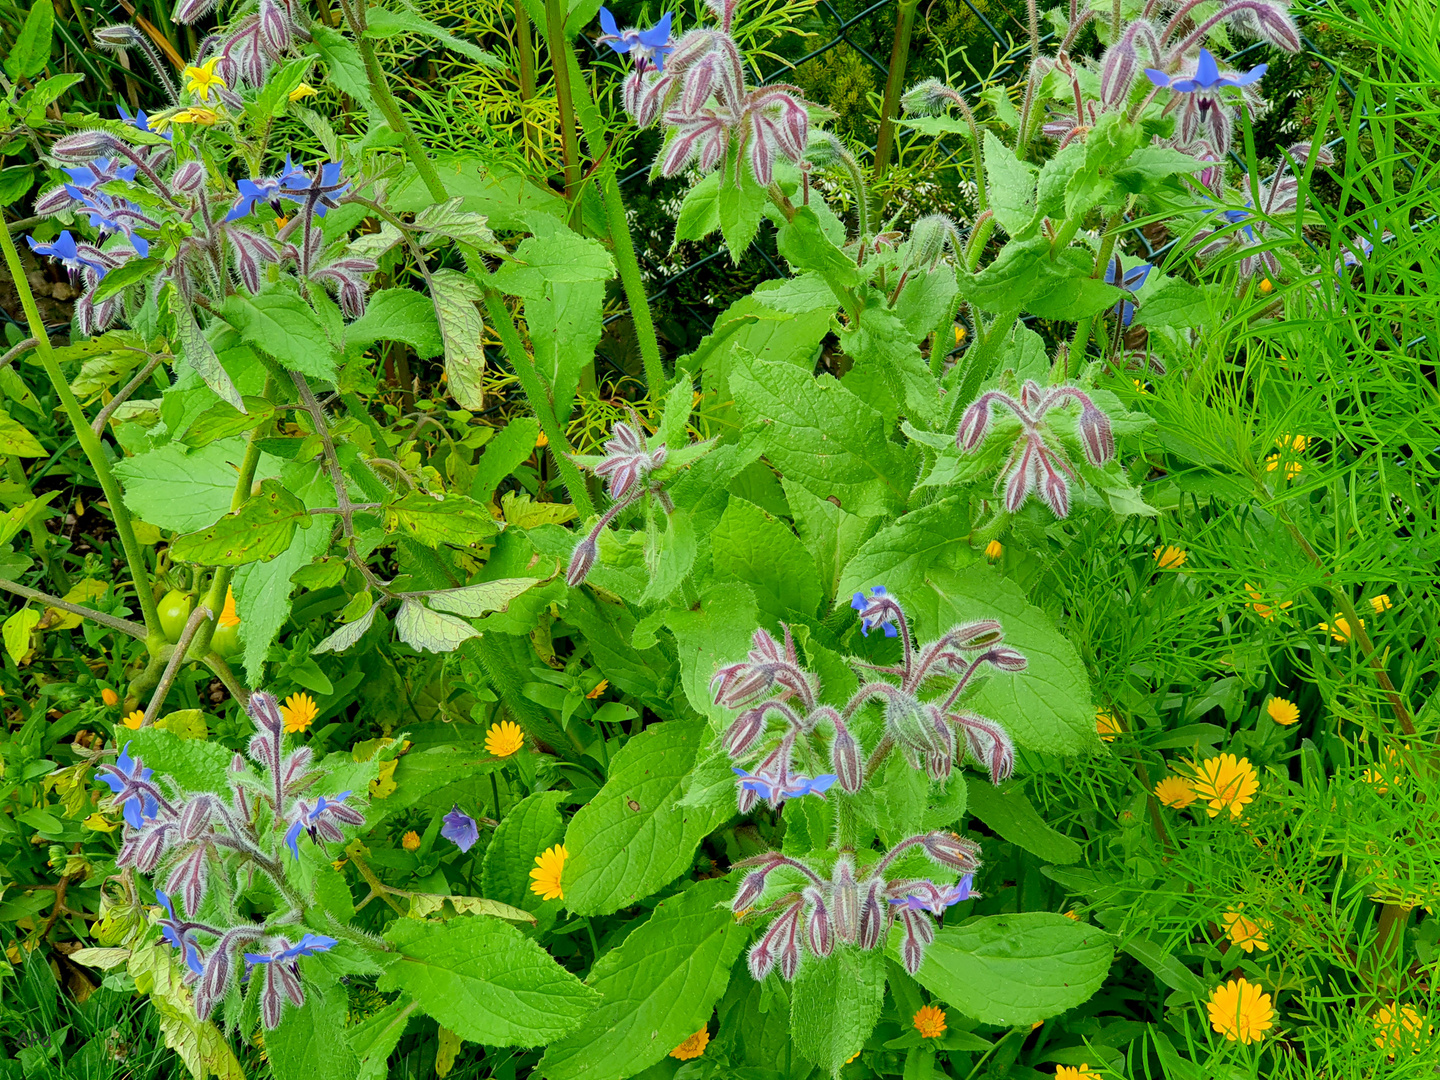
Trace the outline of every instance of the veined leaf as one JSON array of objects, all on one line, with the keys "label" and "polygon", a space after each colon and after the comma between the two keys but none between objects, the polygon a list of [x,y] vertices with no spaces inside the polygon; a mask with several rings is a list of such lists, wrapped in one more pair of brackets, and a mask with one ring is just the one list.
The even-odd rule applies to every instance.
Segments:
[{"label": "veined leaf", "polygon": [[281,364],[306,376],[332,382],[336,372],[336,347],[313,309],[295,293],[278,287],[252,297],[236,294],[230,297],[222,310],[223,318],[237,330],[245,341],[261,349]]},{"label": "veined leaf", "polygon": [[212,1076],[219,1080],[245,1080],[244,1073],[223,1035],[213,1023],[196,1019],[191,991],[184,985],[176,963],[176,952],[158,939],[132,950],[127,964],[128,972],[140,992],[148,995],[159,1017],[161,1030],[167,1046],[175,1051],[192,1076]]},{"label": "veined leaf", "polygon": [[376,602],[358,619],[351,623],[343,625],[326,637],[312,649],[313,655],[328,652],[344,652],[356,644],[372,624],[376,613],[379,609],[380,603]]},{"label": "veined leaf", "polygon": [[409,915],[413,918],[425,918],[438,913],[442,920],[446,918],[444,906],[448,903],[459,915],[477,915],[497,918],[512,922],[534,925],[536,921],[533,915],[508,904],[480,897],[445,894],[411,893]]},{"label": "veined leaf", "polygon": [[278,1027],[265,1033],[266,1048],[274,1080],[353,1080],[359,1064],[345,1035],[348,1000],[346,990],[337,984],[317,985],[312,978],[306,990],[304,1005],[298,1008],[286,1008]]},{"label": "veined leaf", "polygon": [[272,560],[289,549],[297,528],[310,529],[310,515],[304,503],[289,492],[277,480],[267,479],[261,483],[260,489],[236,511],[223,517],[214,525],[207,529],[177,537],[169,550],[174,560],[213,566],[235,566]]},{"label": "veined leaf", "polygon": [[1022,788],[1013,785],[1004,792],[982,777],[970,776],[967,782],[969,812],[1002,837],[1049,863],[1070,864],[1080,860],[1081,849],[1073,840],[1048,826],[1026,797]]},{"label": "veined leaf", "polygon": [[426,594],[425,599],[432,608],[468,617],[479,617],[492,612],[506,610],[511,601],[542,580],[538,578],[511,578],[495,580],[465,587]]},{"label": "veined leaf", "polygon": [[245,407],[244,412],[227,402],[220,402],[203,411],[189,427],[181,441],[187,446],[194,448],[206,446],[220,439],[248,432],[273,417],[275,412],[274,405],[262,397],[244,396],[241,400]]},{"label": "veined leaf", "polygon": [[441,501],[421,492],[412,492],[388,505],[384,511],[388,530],[401,532],[430,547],[446,544],[462,547],[476,546],[496,534],[499,528],[486,507],[465,496],[452,494]]},{"label": "veined leaf", "polygon": [[0,409],[0,454],[18,457],[36,457],[47,456],[44,448],[29,430]]},{"label": "veined leaf", "polygon": [[527,796],[506,813],[485,852],[482,879],[484,893],[528,911],[537,910],[544,901],[530,889],[529,869],[533,868],[535,855],[562,841],[566,826],[557,808],[566,795],[564,791],[546,790]]},{"label": "veined leaf", "polygon": [[452,651],[465,641],[479,636],[479,632],[468,623],[452,616],[433,611],[414,598],[405,598],[395,618],[396,635],[404,642],[417,650],[440,653]]},{"label": "veined leaf", "polygon": [[369,8],[366,15],[365,37],[378,38],[388,38],[408,33],[429,37],[446,45],[451,49],[484,66],[504,70],[505,65],[493,55],[475,45],[456,36],[437,24],[430,21],[409,10],[390,10],[377,5]]},{"label": "veined leaf", "polygon": [[452,397],[463,408],[477,410],[483,407],[483,377],[485,366],[483,343],[485,326],[477,305],[483,298],[479,286],[456,270],[440,269],[431,274],[432,299],[444,346],[447,385]]},{"label": "veined leaf", "polygon": [[615,274],[613,261],[608,251],[597,241],[563,228],[525,239],[516,249],[511,260],[503,263],[495,273],[495,286],[505,292],[531,300],[543,298],[548,286],[566,283],[605,281]]},{"label": "veined leaf", "polygon": [[387,967],[377,986],[383,992],[402,990],[411,995],[425,1012],[466,1040],[494,1046],[536,1046],[556,1040],[579,1027],[602,997],[554,961],[539,945],[505,923],[491,919],[461,919],[442,924],[404,919],[393,922],[385,935],[396,950],[382,958]]},{"label": "veined leaf", "polygon": [[879,950],[863,951],[857,947],[841,945],[825,959],[808,958],[792,986],[791,1025],[794,1049],[835,1076],[849,1058],[863,1047],[878,1019],[883,1005],[885,986],[885,957]]}]

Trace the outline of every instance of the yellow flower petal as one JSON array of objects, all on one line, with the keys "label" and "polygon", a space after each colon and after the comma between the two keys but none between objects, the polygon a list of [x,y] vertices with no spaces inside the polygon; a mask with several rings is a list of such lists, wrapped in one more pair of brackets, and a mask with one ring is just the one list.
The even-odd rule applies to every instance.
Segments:
[{"label": "yellow flower petal", "polygon": [[496,757],[504,758],[511,756],[520,750],[524,744],[524,731],[516,724],[509,721],[503,721],[488,728],[485,740],[485,747],[487,752]]},{"label": "yellow flower petal", "polygon": [[562,845],[555,845],[535,857],[536,867],[528,873],[532,879],[531,890],[544,900],[563,899],[562,875],[565,863],[568,858],[568,850]]},{"label": "yellow flower petal", "polygon": [[1295,724],[1299,718],[1299,711],[1297,706],[1286,698],[1272,697],[1266,705],[1267,714],[1277,723],[1286,726]]},{"label": "yellow flower petal", "polygon": [[691,1060],[702,1055],[710,1040],[710,1036],[707,1028],[702,1027],[699,1031],[690,1036],[670,1052],[669,1056],[681,1060]]},{"label": "yellow flower petal", "polygon": [[307,730],[318,716],[318,707],[313,698],[303,692],[290,695],[281,707],[281,713],[287,733],[295,734]]},{"label": "yellow flower petal", "polygon": [[1247,1044],[1261,1040],[1266,1032],[1273,1027],[1274,1012],[1270,996],[1264,993],[1262,987],[1242,978],[1222,984],[1212,993],[1207,1009],[1212,1028],[1230,1040]]},{"label": "yellow flower petal", "polygon": [[934,1005],[925,1005],[915,1013],[912,1022],[915,1029],[923,1038],[937,1038],[945,1033],[947,1026],[944,1010]]}]

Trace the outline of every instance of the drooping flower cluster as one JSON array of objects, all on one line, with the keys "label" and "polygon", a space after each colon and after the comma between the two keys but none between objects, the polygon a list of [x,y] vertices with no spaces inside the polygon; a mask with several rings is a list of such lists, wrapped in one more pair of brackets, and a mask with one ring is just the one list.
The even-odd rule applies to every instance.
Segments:
[{"label": "drooping flower cluster", "polygon": [[[218,68],[218,75],[232,87],[242,80],[255,87],[261,87],[273,65],[293,50],[296,44],[310,41],[308,14],[297,10],[297,0],[260,0],[258,8],[229,27],[223,38],[213,39],[212,71]],[[215,8],[218,0],[181,0],[174,9],[173,20],[186,24],[194,23]]]},{"label": "drooping flower cluster", "polygon": [[801,89],[776,83],[757,87],[747,86],[744,59],[731,33],[737,0],[707,0],[707,5],[719,20],[719,26],[695,28],[671,43],[669,13],[653,29],[618,32],[612,15],[602,8],[601,23],[606,32],[600,39],[618,53],[630,56],[633,66],[622,90],[623,107],[642,129],[659,122],[667,133],[655,165],[663,176],[672,177],[694,164],[705,174],[727,163],[731,169],[722,182],[739,184],[744,165],[761,187],[772,183],[777,156],[800,164],[808,144],[809,117]]},{"label": "drooping flower cluster", "polygon": [[1018,399],[999,389],[982,394],[965,410],[955,436],[960,451],[970,454],[979,448],[991,432],[992,404],[1005,408],[1021,422],[1021,429],[1004,469],[1004,507],[1011,513],[1017,512],[1033,492],[1059,518],[1067,517],[1070,507],[1069,483],[1078,477],[1057,437],[1045,421],[1046,415],[1074,401],[1082,406],[1076,429],[1088,463],[1099,468],[1114,457],[1115,445],[1110,420],[1084,391],[1072,385],[1042,388],[1032,380],[1025,381]]},{"label": "drooping flower cluster", "polygon": [[[748,870],[731,904],[738,914],[752,908],[764,895],[770,875],[784,867],[797,872],[803,880],[796,891],[788,892],[765,911],[779,913],[750,951],[748,961],[752,976],[759,981],[776,969],[786,981],[794,980],[806,951],[818,958],[828,957],[837,945],[855,945],[869,951],[883,946],[897,917],[905,931],[900,950],[903,965],[911,975],[920,969],[926,948],[935,938],[934,916],[941,916],[947,908],[978,895],[972,891],[973,875],[980,865],[977,844],[949,832],[931,831],[903,839],[872,866],[858,871],[853,854],[842,851],[827,879],[802,860],[772,851],[735,864]],[[962,874],[957,883],[939,884],[929,879],[887,876],[899,857],[917,847],[937,866]]]},{"label": "drooping flower cluster", "polygon": [[603,446],[604,454],[597,462],[576,458],[577,463],[607,480],[609,494],[614,502],[575,548],[567,571],[567,583],[576,587],[585,580],[598,554],[598,536],[619,513],[647,495],[654,495],[667,513],[673,512],[673,505],[661,484],[651,482],[650,477],[668,458],[668,448],[664,442],[657,442],[652,449],[647,442],[639,415],[631,409],[629,422],[617,422],[612,429],[611,437]]},{"label": "drooping flower cluster", "polygon": [[[284,752],[284,721],[274,696],[257,690],[246,707],[257,728],[246,753],[259,767],[258,776],[238,753],[228,770],[229,794],[180,791],[174,783],[162,785],[126,745],[114,764],[102,764],[97,771],[124,815],[125,830],[116,865],[164,878],[164,887],[155,890],[166,917],[159,920],[163,939],[179,951],[187,968],[185,983],[193,986],[196,1015],[205,1020],[228,991],[236,973],[247,979],[254,967],[265,964],[265,982],[259,999],[266,1028],[278,1025],[285,1000],[298,1007],[305,1002],[297,959],[335,946],[335,938],[304,931],[300,899],[287,882],[282,862],[285,847],[298,860],[302,835],[316,843],[344,841],[342,828],[364,825],[364,815],[347,801],[352,792],[314,797],[305,794],[321,776],[312,766],[313,751],[304,746]],[[269,879],[288,906],[264,923],[246,922],[226,928],[196,919],[215,883],[231,881],[242,864]],[[226,898],[215,910],[228,908],[234,898]]]}]

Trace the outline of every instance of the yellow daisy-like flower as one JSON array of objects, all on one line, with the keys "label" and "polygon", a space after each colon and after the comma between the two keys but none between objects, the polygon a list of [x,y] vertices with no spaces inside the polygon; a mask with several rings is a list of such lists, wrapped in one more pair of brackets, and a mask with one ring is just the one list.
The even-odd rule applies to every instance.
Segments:
[{"label": "yellow daisy-like flower", "polygon": [[1073,909],[1063,913],[1064,917],[1068,918],[1076,922],[1080,922],[1080,916],[1078,910]]},{"label": "yellow daisy-like flower", "polygon": [[241,621],[238,615],[233,590],[227,586],[227,591],[223,607],[217,621],[217,627],[228,627],[239,626]]},{"label": "yellow daisy-like flower", "polygon": [[1245,588],[1253,601],[1249,606],[1264,619],[1272,621],[1276,610],[1285,610],[1294,605],[1292,601],[1281,602],[1278,606],[1272,606],[1263,602],[1263,593],[1254,585],[1247,582]]},{"label": "yellow daisy-like flower", "polygon": [[1184,549],[1171,546],[1164,546],[1155,548],[1153,556],[1161,569],[1178,569],[1184,565],[1189,553]]},{"label": "yellow daisy-like flower", "polygon": [[959,348],[968,336],[968,328],[961,323],[957,322],[953,326],[955,341],[955,347]]},{"label": "yellow daisy-like flower", "polygon": [[113,689],[106,687],[102,689],[101,698],[104,705],[111,708],[119,702],[119,696]]},{"label": "yellow daisy-like flower", "polygon": [[1118,717],[1112,710],[1102,709],[1096,713],[1096,730],[1103,742],[1113,742],[1116,736],[1125,731]]},{"label": "yellow daisy-like flower", "polygon": [[144,712],[137,709],[126,715],[121,722],[124,727],[133,730],[139,730],[143,724]]},{"label": "yellow daisy-like flower", "polygon": [[1277,723],[1284,726],[1292,725],[1298,722],[1299,716],[1298,706],[1286,699],[1272,696],[1266,704],[1266,713]]},{"label": "yellow daisy-like flower", "polygon": [[923,1038],[939,1038],[947,1029],[944,1010],[934,1005],[925,1005],[915,1013],[912,1022],[915,1029]]},{"label": "yellow daisy-like flower", "polygon": [[401,840],[401,846],[405,851],[412,852],[416,851],[420,847],[421,841],[417,831],[411,830],[405,833]]},{"label": "yellow daisy-like flower", "polygon": [[609,687],[609,680],[602,679],[590,692],[586,694],[586,698],[590,700],[595,700],[604,694]]},{"label": "yellow daisy-like flower", "polygon": [[991,540],[987,545],[984,551],[986,558],[992,561],[997,560],[1003,555],[1004,549],[1002,544],[997,540]]},{"label": "yellow daisy-like flower", "polygon": [[1258,917],[1253,919],[1246,916],[1240,911],[1226,911],[1221,918],[1227,935],[1233,943],[1248,954],[1257,949],[1266,951],[1270,948],[1263,934],[1272,926],[1268,921]]},{"label": "yellow daisy-like flower", "polygon": [[[1303,463],[1293,460],[1284,461],[1284,478],[1289,480],[1303,471]],[[1282,466],[1281,453],[1271,453],[1266,459],[1266,472],[1273,472]]]},{"label": "yellow daisy-like flower", "polygon": [[678,1046],[670,1052],[669,1056],[684,1061],[693,1059],[702,1055],[710,1040],[710,1036],[707,1028],[702,1027],[701,1029],[686,1039]]},{"label": "yellow daisy-like flower", "polygon": [[1198,798],[1207,803],[1209,816],[1213,818],[1228,807],[1232,817],[1239,818],[1245,805],[1251,802],[1259,787],[1256,771],[1246,758],[1238,758],[1232,754],[1226,753],[1199,763],[1196,767],[1196,776],[1193,784]]},{"label": "yellow daisy-like flower", "polygon": [[1390,609],[1393,605],[1387,594],[1381,594],[1375,597],[1369,599],[1369,603],[1373,611],[1378,615]]},{"label": "yellow daisy-like flower", "polygon": [[1269,295],[1274,289],[1274,284],[1267,278],[1263,278],[1258,286],[1259,292],[1263,295]]},{"label": "yellow daisy-like flower", "polygon": [[214,72],[220,57],[215,57],[198,66],[189,66],[184,69],[187,90],[196,94],[202,102],[208,101],[212,88],[227,88],[225,81]]},{"label": "yellow daisy-like flower", "polygon": [[1082,1063],[1078,1068],[1062,1065],[1058,1066],[1055,1074],[1056,1080],[1083,1080],[1083,1078],[1094,1078],[1101,1075],[1089,1069],[1088,1063]]},{"label": "yellow daisy-like flower", "polygon": [[1422,1046],[1434,1032],[1434,1028],[1410,1004],[1381,1005],[1372,1018],[1378,1033],[1375,1039],[1375,1046],[1391,1051],[1402,1050],[1408,1047],[1412,1053],[1420,1053]]},{"label": "yellow daisy-like flower", "polygon": [[288,99],[292,104],[310,96],[315,96],[317,92],[311,86],[303,82],[288,94]]},{"label": "yellow daisy-like flower", "polygon": [[846,1060],[844,1064],[848,1065],[856,1060],[860,1055],[861,1051],[858,1050],[853,1054]]},{"label": "yellow daisy-like flower", "polygon": [[1185,778],[1177,775],[1169,775],[1158,782],[1154,789],[1154,795],[1162,804],[1175,809],[1183,809],[1191,805],[1196,801],[1197,795],[1192,783]]},{"label": "yellow daisy-like flower", "polygon": [[[1318,628],[1329,632],[1334,640],[1342,643],[1347,642],[1351,639],[1353,631],[1346,618],[1337,614],[1333,623],[1320,623]],[[1362,630],[1365,625],[1364,619],[1359,619],[1359,626]]]},{"label": "yellow daisy-like flower", "polygon": [[280,709],[286,732],[293,734],[302,732],[308,728],[317,717],[319,712],[317,704],[307,693],[296,693],[287,698]]},{"label": "yellow daisy-like flower", "polygon": [[167,117],[163,116],[157,117],[150,122],[152,130],[161,131],[167,124],[194,124],[204,126],[212,126],[218,122],[219,114],[214,110],[198,106],[194,106],[179,111]]},{"label": "yellow daisy-like flower", "polygon": [[555,845],[535,857],[536,867],[528,873],[532,879],[531,890],[545,900],[564,898],[561,880],[565,863],[568,858],[568,852],[564,845]]},{"label": "yellow daisy-like flower", "polygon": [[524,731],[516,724],[509,721],[503,721],[488,728],[485,740],[485,747],[487,752],[496,757],[505,758],[513,755],[524,746]]},{"label": "yellow daisy-like flower", "polygon": [[537,449],[548,447],[549,443],[547,434],[543,431],[540,431],[537,436],[535,445]]},{"label": "yellow daisy-like flower", "polygon": [[1301,435],[1291,435],[1287,433],[1279,437],[1275,441],[1275,445],[1281,448],[1282,450],[1288,448],[1296,452],[1302,452],[1308,447],[1308,437]]},{"label": "yellow daisy-like flower", "polygon": [[1264,993],[1262,987],[1242,978],[1228,982],[1215,989],[1208,1004],[1208,1014],[1213,1029],[1231,1041],[1239,1041],[1246,1044],[1259,1041],[1273,1025],[1274,1013],[1270,996]]}]

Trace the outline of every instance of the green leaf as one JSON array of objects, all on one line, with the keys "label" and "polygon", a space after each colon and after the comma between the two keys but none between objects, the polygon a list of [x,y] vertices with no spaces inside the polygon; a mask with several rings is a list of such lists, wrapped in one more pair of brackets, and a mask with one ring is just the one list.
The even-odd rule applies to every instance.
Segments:
[{"label": "green leaf", "polygon": [[720,228],[718,198],[721,174],[717,171],[709,173],[693,185],[686,193],[679,213],[672,243],[672,250],[682,242],[703,240]]},{"label": "green leaf", "polygon": [[441,500],[417,491],[408,494],[385,508],[387,531],[400,532],[430,547],[448,544],[460,547],[476,546],[498,533],[497,523],[485,507],[466,496],[453,494]]},{"label": "green leaf", "polygon": [[[256,686],[263,685],[263,667],[271,645],[289,616],[294,585],[290,578],[298,569],[325,553],[330,543],[331,529],[322,527],[297,531],[289,549],[268,563],[253,563],[240,567],[235,573],[233,584],[241,624],[240,632],[244,645],[244,662],[249,683]],[[279,471],[282,486],[312,509],[334,505],[335,492],[327,474],[314,462],[290,463]]]},{"label": "green leaf", "polygon": [[282,287],[277,287],[252,297],[236,294],[228,299],[221,313],[225,320],[239,332],[243,340],[259,348],[285,366],[306,376],[333,382],[336,372],[336,343],[332,342],[319,318],[308,304],[296,294]]},{"label": "green leaf", "polygon": [[743,353],[737,355],[729,380],[745,422],[773,425],[766,455],[782,474],[823,498],[836,497],[842,508],[853,513],[882,512],[905,502],[914,470],[906,452],[886,439],[883,417],[828,375],[813,378],[808,371],[787,363],[768,362]]},{"label": "green leaf", "polygon": [[157,775],[167,775],[185,790],[225,790],[226,772],[234,754],[218,743],[182,738],[178,733],[152,726],[125,732],[121,746],[128,745],[132,755],[142,760],[146,767],[154,769]]},{"label": "green leaf", "polygon": [[207,337],[196,321],[194,313],[188,301],[178,300],[172,285],[165,289],[174,314],[179,342],[184,361],[221,400],[230,404],[240,411],[244,410],[243,399]]},{"label": "green leaf", "polygon": [[387,968],[377,984],[382,993],[401,989],[413,997],[425,1012],[466,1040],[494,1046],[538,1046],[560,1038],[579,1027],[602,997],[560,966],[540,946],[509,925],[489,918],[468,918],[441,924],[401,918],[391,924],[385,935],[396,951],[381,957]]},{"label": "green leaf", "polygon": [[1058,257],[1044,266],[1049,287],[1037,290],[1024,304],[1026,310],[1044,319],[1072,321],[1097,314],[1112,307],[1126,297],[1125,291],[1090,276],[1094,270],[1094,257],[1087,249],[1071,248],[1060,253]]},{"label": "green leaf", "polygon": [[170,546],[172,560],[211,566],[235,566],[272,560],[290,548],[297,528],[309,529],[312,523],[306,505],[272,479],[263,480],[259,490],[236,511],[226,515],[209,528],[177,537]]},{"label": "green leaf", "polygon": [[557,229],[545,235],[528,237],[516,248],[511,261],[504,262],[494,275],[494,285],[504,292],[531,300],[544,298],[547,285],[605,281],[615,273],[612,257],[599,242],[564,229]]},{"label": "green leaf", "polygon": [[731,969],[748,939],[747,929],[737,923],[727,904],[734,887],[723,878],[697,883],[684,892],[661,901],[647,921],[631,932],[622,944],[604,955],[593,967],[587,982],[604,996],[599,1007],[581,1031],[548,1047],[538,1069],[549,1080],[603,1080],[632,1075],[664,1059],[672,1049],[707,1023],[729,980]]},{"label": "green leaf", "polygon": [[1035,216],[1036,168],[1027,162],[1023,162],[990,131],[985,131],[983,136],[984,156],[988,195],[997,221],[1011,237],[1019,237],[1027,232]]},{"label": "green leaf", "polygon": [[555,282],[545,288],[542,295],[525,299],[525,315],[536,366],[550,390],[557,409],[557,417],[563,423],[569,417],[582,370],[593,362],[602,331],[602,311],[606,284],[601,280],[579,282]]},{"label": "green leaf", "polygon": [[338,89],[373,113],[378,111],[371,96],[369,82],[362,57],[352,41],[341,33],[320,22],[311,28],[314,49],[325,63],[329,79]]},{"label": "green leaf", "polygon": [[967,781],[969,812],[1004,839],[1028,851],[1047,863],[1070,864],[1079,861],[1082,849],[1073,840],[1048,826],[1026,797],[1022,787],[1013,784],[1003,792],[984,778],[972,776]]},{"label": "green leaf", "polygon": [[723,819],[715,813],[677,808],[684,782],[696,757],[704,724],[673,720],[648,728],[630,740],[612,761],[608,779],[600,792],[571,819],[564,842],[570,857],[563,876],[566,907],[580,915],[605,915],[630,905],[661,888],[689,868],[700,841]]},{"label": "green leaf", "polygon": [[484,322],[476,305],[483,299],[480,289],[471,279],[455,270],[441,268],[431,274],[432,298],[443,342],[447,383],[450,394],[462,408],[477,410],[483,407],[483,376],[485,368],[484,340]]},{"label": "green leaf", "polygon": [[242,440],[232,439],[217,442],[192,452],[175,442],[121,461],[113,467],[125,487],[125,504],[138,518],[163,529],[184,533],[206,528],[230,511],[236,485],[237,468],[245,453]]},{"label": "green leaf", "polygon": [[928,569],[942,554],[956,547],[957,539],[969,531],[970,496],[954,495],[905,514],[866,540],[846,565],[835,594],[837,598],[845,598],[872,585],[883,585],[901,595],[920,586]]},{"label": "green leaf", "polygon": [[305,1004],[299,1008],[287,1007],[278,1026],[265,1034],[265,1046],[274,1080],[353,1080],[359,1064],[346,1037],[345,1027],[348,1009],[348,997],[344,988],[337,985],[317,986],[311,978],[305,994]]},{"label": "green leaf", "polygon": [[[767,192],[755,182],[748,168],[742,165],[739,169],[738,183],[722,183],[718,192],[716,205],[722,234],[734,264],[738,265],[753,241],[769,202]],[[728,163],[725,169],[730,176],[729,169]]]},{"label": "green leaf", "polygon": [[798,207],[793,218],[777,232],[777,247],[780,255],[784,257],[794,271],[810,270],[820,273],[835,292],[837,300],[844,300],[845,290],[854,288],[859,282],[860,272],[853,258],[847,255],[825,235],[815,211],[806,205]]},{"label": "green leaf", "polygon": [[709,691],[709,684],[718,666],[744,658],[751,646],[750,641],[759,620],[754,593],[745,584],[725,583],[709,588],[702,596],[699,606],[665,612],[664,619],[676,638],[686,699],[695,711],[708,718],[717,731],[733,719],[733,712],[715,704]]},{"label": "green leaf", "polygon": [[248,432],[273,417],[276,411],[274,405],[262,397],[246,395],[242,399],[246,411],[241,411],[231,404],[223,401],[215,404],[201,413],[188,427],[181,442],[190,448],[200,448],[222,439]]},{"label": "green leaf", "polygon": [[464,616],[477,618],[492,612],[507,610],[511,601],[540,582],[540,578],[509,578],[490,581],[470,586],[425,594],[426,602],[435,609]]},{"label": "green leaf", "polygon": [[375,616],[381,606],[381,602],[374,602],[366,612],[353,622],[341,626],[314,646],[311,653],[318,654],[329,652],[341,653],[354,646],[371,626]]},{"label": "green leaf", "polygon": [[527,796],[505,814],[485,852],[482,876],[483,893],[497,900],[533,912],[546,903],[530,889],[529,871],[533,868],[536,855],[561,842],[564,837],[566,827],[558,808],[567,795],[564,791],[550,790]]},{"label": "green leaf", "polygon": [[35,0],[16,39],[4,62],[5,71],[14,79],[31,79],[44,70],[51,54],[54,18],[54,6],[47,0]]},{"label": "green leaf", "polygon": [[433,611],[414,598],[405,598],[395,618],[395,631],[401,640],[417,650],[441,653],[452,651],[465,641],[479,636],[479,631],[460,619]]},{"label": "green leaf", "polygon": [[718,526],[711,535],[712,560],[717,577],[722,580],[729,578],[751,585],[762,608],[779,617],[788,617],[792,612],[814,617],[824,596],[818,572],[808,551],[786,524],[748,501],[732,495]]},{"label": "green leaf", "polygon": [[540,427],[534,417],[518,416],[511,419],[501,431],[487,443],[476,467],[476,472],[471,482],[470,497],[484,504],[491,499],[501,482],[534,453]]},{"label": "green leaf", "polygon": [[136,284],[157,273],[166,265],[160,258],[131,259],[116,269],[108,271],[94,291],[91,298],[94,303],[98,304],[116,295],[129,286]]},{"label": "green leaf", "polygon": [[383,1009],[346,1029],[344,1033],[353,1053],[359,1061],[354,1080],[385,1080],[388,1076],[388,1059],[404,1033],[410,1017],[419,1008],[415,1001],[403,995]]},{"label": "green leaf", "polygon": [[365,37],[386,39],[405,34],[415,34],[439,41],[451,49],[484,66],[500,70],[506,70],[506,66],[492,54],[452,34],[444,28],[408,10],[393,11],[376,5],[370,7],[366,13]]},{"label": "green leaf", "polygon": [[[855,365],[842,381],[843,385],[882,413],[889,426],[902,414],[917,422],[930,423],[936,420],[940,409],[939,386],[921,356],[915,340],[895,312],[884,309],[866,310],[858,325],[840,332],[842,349],[855,360]],[[932,322],[925,333],[936,328]]]},{"label": "green leaf", "polygon": [[640,604],[650,604],[669,598],[690,575],[698,550],[697,537],[691,515],[686,509],[678,509],[664,517],[665,531],[655,535],[653,544],[647,546],[646,556],[649,575],[646,587],[639,599]]},{"label": "green leaf", "polygon": [[[514,231],[532,231],[534,219],[548,217],[558,221],[566,217],[568,208],[563,197],[496,163],[493,158],[462,154],[435,158],[435,168],[449,198],[460,198],[463,211],[484,214],[489,228]],[[392,211],[422,213],[436,203],[417,173],[411,172],[394,179],[389,192],[389,206]]]},{"label": "green leaf", "polygon": [[1218,306],[1213,292],[1175,277],[1166,276],[1151,290],[1145,290],[1135,316],[1136,323],[1154,329],[1183,330],[1207,324]]},{"label": "green leaf", "polygon": [[1029,604],[1019,586],[982,565],[973,564],[958,572],[933,568],[928,576],[928,588],[901,599],[913,605],[921,636],[936,635],[956,624],[989,617],[1000,620],[1007,642],[1027,657],[1028,668],[1018,673],[991,672],[979,690],[965,701],[965,707],[1000,721],[1020,746],[1055,755],[1093,752],[1099,748],[1092,698],[1083,663],[1068,640],[1058,632],[1045,614]]},{"label": "green leaf", "polygon": [[37,524],[54,515],[55,511],[47,509],[50,502],[62,494],[57,490],[53,490],[35,498],[30,499],[0,514],[0,545],[9,544],[25,528]]},{"label": "green leaf", "polygon": [[158,939],[132,950],[127,965],[128,973],[140,993],[148,995],[152,1006],[159,1017],[159,1026],[166,1045],[173,1050],[192,1077],[213,1077],[217,1080],[245,1080],[245,1073],[224,1036],[212,1022],[199,1020],[195,1015],[192,992],[182,982],[183,965],[178,964],[175,951]]},{"label": "green leaf", "polygon": [[[926,951],[924,962],[915,978],[925,989],[966,1015],[987,1024],[1011,1028],[1040,1022],[1085,1002],[1101,986],[1114,956],[1107,933],[1056,913],[1036,912],[985,917],[942,928]],[[896,959],[903,930],[892,928],[889,952]]]},{"label": "green leaf", "polygon": [[414,230],[423,233],[422,244],[429,247],[449,239],[495,254],[504,254],[504,249],[498,245],[485,215],[462,209],[464,199],[457,196],[426,208],[417,213],[411,226]]},{"label": "green leaf", "polygon": [[837,1075],[845,1062],[863,1047],[880,1016],[885,992],[885,956],[880,950],[865,951],[853,946],[840,945],[829,957],[822,959],[807,957],[792,987],[791,1024],[794,1049],[832,1075]]},{"label": "green leaf", "polygon": [[9,416],[4,410],[0,410],[0,454],[18,457],[36,457],[47,456],[45,449],[27,428]]},{"label": "green leaf", "polygon": [[1159,186],[1160,182],[1172,176],[1197,172],[1213,164],[1198,159],[1186,153],[1168,146],[1155,145],[1140,147],[1112,172],[1115,183],[1128,194],[1140,194]]},{"label": "green leaf", "polygon": [[846,565],[871,535],[882,518],[852,514],[785,477],[782,481],[785,496],[794,517],[797,532],[813,558],[821,581],[822,604],[838,595],[837,588]]},{"label": "green leaf", "polygon": [[440,355],[445,351],[433,301],[421,293],[408,289],[391,288],[378,291],[369,298],[364,314],[345,329],[346,348],[367,347],[377,341],[400,341],[412,346],[420,358],[429,359]]}]

